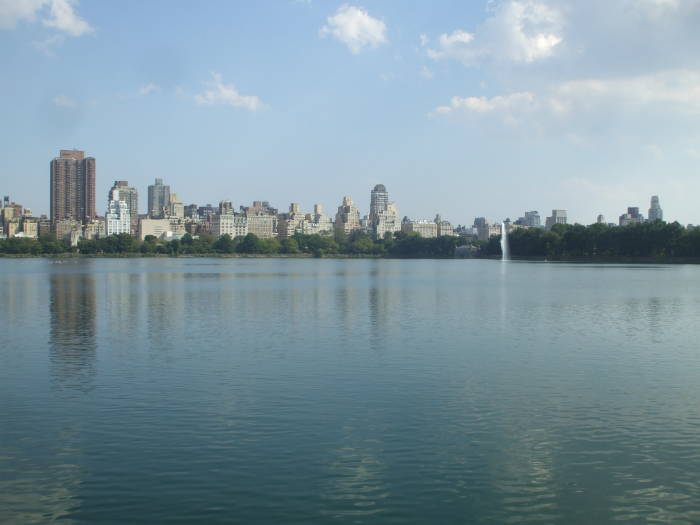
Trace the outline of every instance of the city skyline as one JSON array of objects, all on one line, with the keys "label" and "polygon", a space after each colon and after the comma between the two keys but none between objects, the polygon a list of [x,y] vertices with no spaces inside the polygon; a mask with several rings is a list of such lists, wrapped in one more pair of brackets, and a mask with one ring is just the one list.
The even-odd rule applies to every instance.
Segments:
[{"label": "city skyline", "polygon": [[[700,60],[695,52],[700,5],[690,1],[589,2],[585,8],[569,1],[512,0],[464,4],[432,4],[280,2],[274,10],[214,2],[195,7],[184,3],[127,3],[127,8],[103,3],[50,0],[30,3],[17,0],[0,12],[0,53],[11,81],[0,86],[5,125],[0,133],[4,193],[40,213],[48,213],[49,196],[44,181],[46,152],[64,146],[81,147],[101,162],[96,194],[105,196],[114,180],[128,180],[146,198],[145,188],[156,178],[163,178],[189,204],[229,199],[239,203],[264,198],[279,204],[294,201],[309,209],[317,201],[333,207],[341,195],[353,195],[366,211],[365,188],[384,183],[407,216],[430,217],[437,211],[456,223],[469,224],[474,216],[513,220],[524,209],[566,209],[572,222],[593,223],[598,213],[612,219],[629,206],[646,207],[649,195],[662,195],[669,220],[700,224],[694,197],[700,190],[697,178],[700,96],[694,88],[700,76]],[[118,37],[128,28],[131,38],[128,44]],[[59,20],[54,3],[66,4]]]}]

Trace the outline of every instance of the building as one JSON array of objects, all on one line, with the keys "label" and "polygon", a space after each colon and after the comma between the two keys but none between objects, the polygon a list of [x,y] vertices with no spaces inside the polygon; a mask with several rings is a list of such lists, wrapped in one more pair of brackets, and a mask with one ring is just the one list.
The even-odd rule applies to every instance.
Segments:
[{"label": "building", "polygon": [[211,234],[217,237],[228,235],[232,238],[243,237],[248,234],[248,218],[243,215],[237,215],[226,213],[228,214],[217,214],[210,217],[211,229]]},{"label": "building", "polygon": [[371,192],[369,219],[371,224],[374,225],[378,220],[379,216],[387,211],[389,203],[389,197],[388,192],[383,184],[377,184]]},{"label": "building", "polygon": [[638,224],[644,222],[644,218],[642,214],[640,214],[638,207],[628,207],[627,212],[619,216],[619,226],[626,226],[634,224]]},{"label": "building", "polygon": [[351,196],[345,196],[336,214],[334,226],[336,230],[341,232],[347,235],[353,231],[361,229],[360,216],[359,210],[355,206]]},{"label": "building", "polygon": [[153,236],[157,238],[166,237],[168,232],[170,231],[170,219],[163,219],[141,218],[139,221],[138,238],[143,241],[148,236]]},{"label": "building", "polygon": [[567,224],[567,211],[560,209],[553,209],[551,216],[546,218],[545,227],[547,230],[551,230],[552,226],[555,224]]},{"label": "building", "polygon": [[108,196],[108,201],[112,199],[113,192],[116,190],[118,193],[116,201],[124,201],[128,208],[130,219],[130,229],[129,233],[133,236],[137,236],[138,224],[138,192],[136,188],[129,186],[128,181],[115,181],[113,186],[110,190]]},{"label": "building", "polygon": [[78,220],[70,219],[60,219],[60,220],[53,222],[52,226],[57,239],[70,239],[72,232],[78,232],[82,234],[82,222]]},{"label": "building", "polygon": [[[106,224],[105,220],[98,218],[83,226],[83,238],[90,240],[106,236]],[[136,235],[138,232],[138,221],[137,224],[137,230]]]},{"label": "building", "polygon": [[22,232],[24,237],[38,238],[39,234],[39,220],[35,218],[31,217],[24,217],[22,220]]},{"label": "building", "polygon": [[437,214],[434,221],[437,225],[437,237],[446,236],[458,236],[455,232],[454,228],[449,221],[443,220],[439,214]]},{"label": "building", "polygon": [[281,240],[292,236],[296,233],[303,233],[303,224],[307,219],[307,215],[301,212],[300,204],[296,203],[291,203],[289,209],[289,213],[279,214],[278,218],[277,229],[278,236]]},{"label": "building", "polygon": [[473,228],[476,233],[477,240],[482,241],[486,241],[492,236],[501,235],[501,224],[490,224],[486,218],[482,217],[476,217],[474,221]]},{"label": "building", "polygon": [[600,214],[597,216],[596,223],[599,224],[605,224],[605,219],[604,215]]},{"label": "building", "polygon": [[246,217],[247,221],[247,232],[255,235],[260,238],[272,238],[276,236],[276,227],[277,217],[272,215],[254,215]]},{"label": "building", "polygon": [[163,178],[156,178],[154,184],[148,186],[148,214],[149,218],[164,218],[167,214],[171,203],[170,188],[169,186],[163,184]]},{"label": "building", "polygon": [[85,157],[83,151],[73,150],[60,150],[60,155],[52,160],[50,164],[50,217],[54,226],[58,221],[68,220],[86,223],[96,218],[95,188],[96,182],[96,163],[93,157]]},{"label": "building", "polygon": [[659,197],[657,196],[652,196],[650,206],[648,213],[648,220],[652,222],[658,220],[663,220],[663,211],[660,206]]},{"label": "building", "polygon": [[541,219],[538,211],[524,211],[524,216],[517,219],[514,224],[519,225],[538,228],[541,227]]},{"label": "building", "polygon": [[198,207],[196,204],[191,204],[184,207],[184,217],[192,220],[195,221],[199,220]]},{"label": "building", "polygon": [[428,238],[434,238],[438,236],[438,226],[435,221],[425,220],[411,220],[404,216],[401,227],[401,231],[408,234],[413,233],[418,233],[421,237]]},{"label": "building", "polygon": [[181,219],[185,219],[185,208],[183,203],[178,198],[177,194],[173,193],[170,198],[170,204],[168,210],[168,217],[176,217]]},{"label": "building", "polygon": [[219,214],[222,215],[232,215],[234,214],[234,210],[232,202],[228,200],[222,200],[219,204]]},{"label": "building", "polygon": [[117,235],[125,233],[131,234],[131,217],[129,208],[126,201],[120,199],[120,189],[115,185],[111,193],[105,218],[106,236]]}]

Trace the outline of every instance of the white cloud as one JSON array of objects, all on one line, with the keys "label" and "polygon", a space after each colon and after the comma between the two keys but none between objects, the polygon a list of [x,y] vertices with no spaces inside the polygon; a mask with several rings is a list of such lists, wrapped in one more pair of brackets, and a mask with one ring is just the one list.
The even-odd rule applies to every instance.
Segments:
[{"label": "white cloud", "polygon": [[529,63],[544,59],[553,55],[557,47],[563,40],[563,17],[559,9],[535,0],[510,0],[499,5],[491,16],[473,33],[458,29],[449,34],[443,34],[439,37],[437,48],[427,50],[428,57],[435,59],[453,59],[469,66],[474,65],[483,60],[508,61],[519,63]]},{"label": "white cloud", "polygon": [[340,6],[334,15],[327,18],[327,24],[320,29],[320,36],[331,35],[348,47],[353,54],[357,54],[367,47],[376,47],[387,42],[386,32],[387,32],[386,24],[382,21],[369,15],[367,11],[359,7],[344,4]]},{"label": "white cloud", "polygon": [[250,95],[241,95],[233,84],[224,84],[221,73],[212,73],[212,80],[204,83],[210,88],[202,94],[194,95],[195,102],[200,105],[214,105],[218,104],[229,105],[235,107],[241,107],[252,111],[256,111],[266,107],[258,96]]},{"label": "white cloud", "polygon": [[65,108],[69,108],[73,109],[77,107],[78,105],[76,101],[64,95],[59,95],[53,98],[53,102],[56,106]]},{"label": "white cloud", "polygon": [[423,48],[424,47],[429,43],[429,37],[425,34],[421,34],[419,36],[420,44]]},{"label": "white cloud", "polygon": [[0,28],[9,29],[14,28],[18,21],[34,21],[38,10],[43,7],[47,0],[0,0]]},{"label": "white cloud", "polygon": [[[18,21],[35,22],[38,13],[48,7],[47,17],[42,20],[44,26],[56,29],[71,36],[79,36],[93,32],[94,30],[87,21],[80,17],[73,9],[78,0],[0,0],[0,28],[9,29],[14,28]],[[35,43],[35,47],[45,52],[53,43],[50,38],[42,42]]]},{"label": "white cloud", "polygon": [[140,88],[139,90],[139,94],[143,96],[145,96],[153,92],[161,91],[159,90],[161,89],[157,84],[153,83],[148,83]]},{"label": "white cloud", "polygon": [[576,80],[557,83],[538,91],[523,91],[490,97],[456,96],[451,99],[449,105],[437,106],[429,116],[459,116],[467,118],[493,118],[506,123],[527,122],[538,129],[554,133],[573,132],[582,129],[598,133],[613,121],[634,129],[640,122],[653,131],[654,126],[647,124],[654,118],[667,119],[671,116],[680,126],[680,119],[695,120],[700,116],[700,70],[671,70],[655,74],[607,79],[603,78]]},{"label": "white cloud", "polygon": [[91,33],[95,30],[85,20],[76,14],[73,8],[74,0],[52,0],[50,10],[50,17],[44,20],[43,23],[45,26],[54,28],[67,33],[73,36],[80,36],[87,33]]}]

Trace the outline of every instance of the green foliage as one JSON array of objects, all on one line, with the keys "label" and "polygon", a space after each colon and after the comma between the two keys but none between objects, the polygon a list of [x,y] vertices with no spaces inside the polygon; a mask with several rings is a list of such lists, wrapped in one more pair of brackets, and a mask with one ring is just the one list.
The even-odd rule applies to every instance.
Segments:
[{"label": "green foliage", "polygon": [[[686,230],[679,224],[656,221],[620,227],[611,227],[604,224],[594,224],[589,226],[556,224],[550,232],[539,229],[514,229],[508,236],[511,255],[518,257],[544,257],[548,259],[557,259],[569,257],[589,258],[593,257],[620,258],[651,257],[661,258],[672,257],[700,257],[700,229]],[[490,238],[481,251],[484,255],[500,255],[500,236]]]}]

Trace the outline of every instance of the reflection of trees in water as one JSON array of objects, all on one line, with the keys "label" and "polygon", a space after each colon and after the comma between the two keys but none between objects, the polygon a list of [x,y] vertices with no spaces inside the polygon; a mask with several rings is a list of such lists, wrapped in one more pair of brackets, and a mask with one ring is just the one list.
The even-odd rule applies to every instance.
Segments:
[{"label": "reflection of trees in water", "polygon": [[50,362],[52,379],[60,386],[81,390],[88,390],[92,389],[95,372],[96,338],[96,324],[95,313],[96,305],[94,280],[90,274],[79,273],[75,274],[55,274],[50,277]]}]

